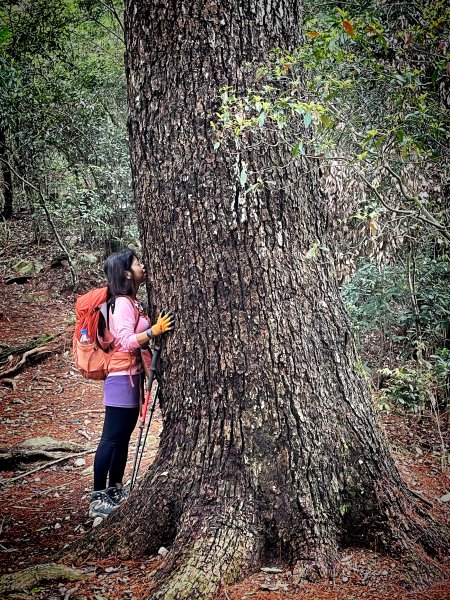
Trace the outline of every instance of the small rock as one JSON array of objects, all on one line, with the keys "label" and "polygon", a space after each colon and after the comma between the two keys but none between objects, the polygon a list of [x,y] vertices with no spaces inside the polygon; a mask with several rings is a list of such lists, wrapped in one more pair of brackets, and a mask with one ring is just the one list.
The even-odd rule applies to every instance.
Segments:
[{"label": "small rock", "polygon": [[439,498],[440,501],[443,502],[449,502],[450,500],[450,493],[448,493]]},{"label": "small rock", "polygon": [[387,570],[383,570],[381,574],[384,576],[387,576],[388,575],[388,571]]},{"label": "small rock", "polygon": [[60,529],[61,527],[61,525],[58,521],[56,524],[55,522],[54,529]]},{"label": "small rock", "polygon": [[160,549],[158,551],[158,555],[159,555],[164,558],[168,553],[169,551],[164,547],[160,547]]},{"label": "small rock", "polygon": [[81,475],[85,476],[90,475],[93,473],[93,465],[92,465],[88,467],[81,472]]},{"label": "small rock", "polygon": [[344,556],[341,560],[341,562],[347,562],[351,560],[352,560],[353,556],[354,555],[347,555],[349,556]]},{"label": "small rock", "polygon": [[263,572],[273,574],[280,573],[284,572],[282,571],[284,570],[278,567],[262,567],[260,570]]},{"label": "small rock", "polygon": [[83,458],[79,458],[75,460],[73,464],[75,468],[76,467],[84,467],[86,464],[86,460]]},{"label": "small rock", "polygon": [[109,567],[105,568],[105,570],[106,573],[111,573],[119,571],[118,570],[118,568],[112,567]]},{"label": "small rock", "polygon": [[79,531],[82,534],[86,533],[85,532],[85,531],[81,524],[78,524],[74,529],[73,531],[75,532]]},{"label": "small rock", "polygon": [[92,527],[94,528],[98,526],[102,523],[103,519],[103,518],[99,516],[94,519]]},{"label": "small rock", "polygon": [[278,582],[274,584],[268,583],[262,583],[258,588],[264,591],[275,591],[273,592],[282,591],[288,592],[288,585],[284,584]]},{"label": "small rock", "polygon": [[344,576],[342,579],[343,582],[346,583],[350,580],[349,579],[348,577]]}]

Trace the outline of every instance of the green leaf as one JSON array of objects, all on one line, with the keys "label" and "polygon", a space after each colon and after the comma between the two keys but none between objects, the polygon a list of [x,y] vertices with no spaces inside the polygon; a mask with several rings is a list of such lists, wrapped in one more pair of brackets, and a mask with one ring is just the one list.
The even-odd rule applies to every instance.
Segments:
[{"label": "green leaf", "polygon": [[305,152],[302,140],[301,142],[300,140],[293,148],[291,153],[292,157],[292,158],[296,158],[298,154],[304,155],[306,153]]},{"label": "green leaf", "polygon": [[315,242],[305,255],[306,259],[310,260],[317,257],[317,253],[319,248],[319,244],[316,242]]},{"label": "green leaf", "polygon": [[13,35],[9,28],[5,26],[4,26],[0,28],[0,44],[4,45],[8,45],[12,40]]},{"label": "green leaf", "polygon": [[333,123],[331,119],[325,114],[321,114],[320,117],[320,119],[323,125],[331,129],[333,125]]},{"label": "green leaf", "polygon": [[245,192],[246,195],[250,193],[256,189],[262,184],[261,180],[258,180],[258,181],[250,186]]},{"label": "green leaf", "polygon": [[244,164],[241,171],[240,176],[240,182],[241,186],[244,186],[248,179],[248,173],[247,175],[246,165]]},{"label": "green leaf", "polygon": [[265,112],[261,112],[259,115],[258,120],[258,125],[261,129],[264,125],[266,116]]},{"label": "green leaf", "polygon": [[312,113],[309,111],[305,113],[304,118],[304,124],[306,128],[308,128],[312,121]]}]

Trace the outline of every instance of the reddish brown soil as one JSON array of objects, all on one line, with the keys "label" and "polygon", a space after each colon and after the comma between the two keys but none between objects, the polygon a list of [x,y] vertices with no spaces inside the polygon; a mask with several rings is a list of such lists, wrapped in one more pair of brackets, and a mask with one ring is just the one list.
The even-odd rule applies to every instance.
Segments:
[{"label": "reddish brown soil", "polygon": [[[30,362],[6,384],[0,381],[1,419],[0,446],[10,448],[32,437],[50,436],[59,440],[70,440],[83,444],[86,449],[95,449],[102,427],[102,383],[84,381],[74,370],[71,363],[69,326],[73,311],[73,296],[69,291],[69,276],[66,268],[50,270],[50,247],[43,272],[25,284],[0,285],[0,309],[1,345],[16,346],[44,333],[62,333],[60,348],[42,362]],[[20,469],[0,472],[0,531],[1,573],[13,572],[34,564],[51,562],[56,553],[91,529],[93,521],[86,516],[93,475],[83,472],[93,464],[93,453],[85,454],[86,466],[76,467],[72,458],[12,481],[16,477],[35,467],[29,464]],[[405,587],[410,576],[396,560],[366,550],[346,549],[332,581],[295,587],[289,568],[282,564],[283,573],[269,575],[260,571],[238,584],[224,589],[219,596],[220,600],[251,598],[255,600],[294,599],[329,600],[374,599],[426,599],[443,600],[450,597],[450,580],[437,583],[425,590],[419,580]],[[410,487],[430,503],[430,509],[437,520],[448,521],[450,504],[439,500],[450,488],[448,479],[440,463],[442,451],[435,421],[427,416],[419,423],[405,416],[392,414],[382,419],[397,462]],[[91,575],[83,582],[44,584],[25,597],[44,599],[56,598],[89,599],[145,598],[148,578],[160,559],[154,556],[139,562],[119,562],[113,558],[81,566]],[[161,419],[156,414],[142,471],[147,467],[156,450]],[[44,253],[45,248],[35,250],[9,241],[8,250],[17,260],[31,254]],[[11,274],[12,259],[1,258],[2,280]],[[131,449],[127,474],[131,472],[134,445]]]}]

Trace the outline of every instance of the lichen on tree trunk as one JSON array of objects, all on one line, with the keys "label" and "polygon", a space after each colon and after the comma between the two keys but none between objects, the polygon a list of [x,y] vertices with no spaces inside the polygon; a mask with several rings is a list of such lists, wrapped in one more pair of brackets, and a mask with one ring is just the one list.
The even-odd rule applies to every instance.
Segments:
[{"label": "lichen on tree trunk", "polygon": [[[318,183],[318,172],[314,165],[290,164],[277,147],[258,152],[247,146],[236,156],[225,148],[215,153],[209,124],[214,118],[220,86],[252,87],[245,61],[262,60],[273,47],[291,47],[298,42],[301,30],[299,3],[262,1],[205,3],[199,1],[162,3],[126,1],[127,73],[133,179],[149,276],[149,299],[153,311],[167,303],[177,314],[177,331],[166,340],[163,374],[163,428],[158,455],[139,488],[85,544],[85,550],[139,556],[156,552],[162,544],[171,550],[155,576],[151,598],[211,598],[222,582],[232,582],[270,558],[291,562],[298,576],[312,579],[332,573],[339,546],[352,543],[412,554],[423,544],[431,554],[447,544],[447,533],[435,524],[414,503],[399,476],[377,423],[366,384],[356,370],[357,362],[332,263],[326,204]],[[247,195],[237,177],[244,163],[249,173],[270,169],[276,178],[274,186],[263,186]],[[440,572],[437,564],[426,558],[418,560],[426,576]],[[306,258],[309,248],[319,243],[316,261]]]}]

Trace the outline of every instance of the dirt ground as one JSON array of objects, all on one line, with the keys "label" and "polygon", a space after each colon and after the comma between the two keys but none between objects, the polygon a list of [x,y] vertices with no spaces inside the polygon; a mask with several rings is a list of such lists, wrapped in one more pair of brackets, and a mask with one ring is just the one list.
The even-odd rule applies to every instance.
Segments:
[{"label": "dirt ground", "polygon": [[[45,333],[60,334],[50,345],[51,352],[40,360],[30,358],[19,371],[0,381],[0,444],[2,451],[16,448],[29,438],[46,437],[75,442],[81,445],[83,454],[69,457],[59,462],[46,461],[15,465],[0,472],[0,574],[12,573],[33,565],[52,562],[56,554],[93,527],[87,514],[88,500],[92,484],[92,464],[102,425],[102,384],[84,380],[76,373],[71,362],[70,333],[74,297],[69,289],[70,277],[66,266],[50,269],[51,259],[58,253],[51,245],[35,248],[10,234],[0,257],[0,346],[17,346]],[[420,580],[415,581],[395,559],[371,552],[347,547],[342,553],[333,581],[295,586],[289,567],[281,564],[265,566],[277,568],[279,572],[258,571],[241,582],[222,590],[219,600],[258,599],[324,599],[424,599],[443,600],[450,597],[450,578],[426,588]],[[419,424],[415,418],[392,414],[380,418],[389,438],[396,461],[410,488],[426,501],[428,508],[436,519],[449,522],[450,503],[441,500],[450,490],[447,470],[442,468],[442,436],[448,436],[448,424],[439,435],[434,418],[427,414]],[[28,591],[4,596],[10,598],[63,599],[144,599],[149,578],[162,557],[153,557],[137,562],[118,561],[112,555],[109,559],[76,566],[88,576],[82,581],[41,583]],[[45,268],[37,275],[24,283],[5,283],[12,274],[12,265],[20,259],[35,259],[38,254]],[[142,474],[156,452],[161,425],[160,416],[156,413],[141,470]],[[136,437],[134,433],[126,475],[131,473]]]}]

